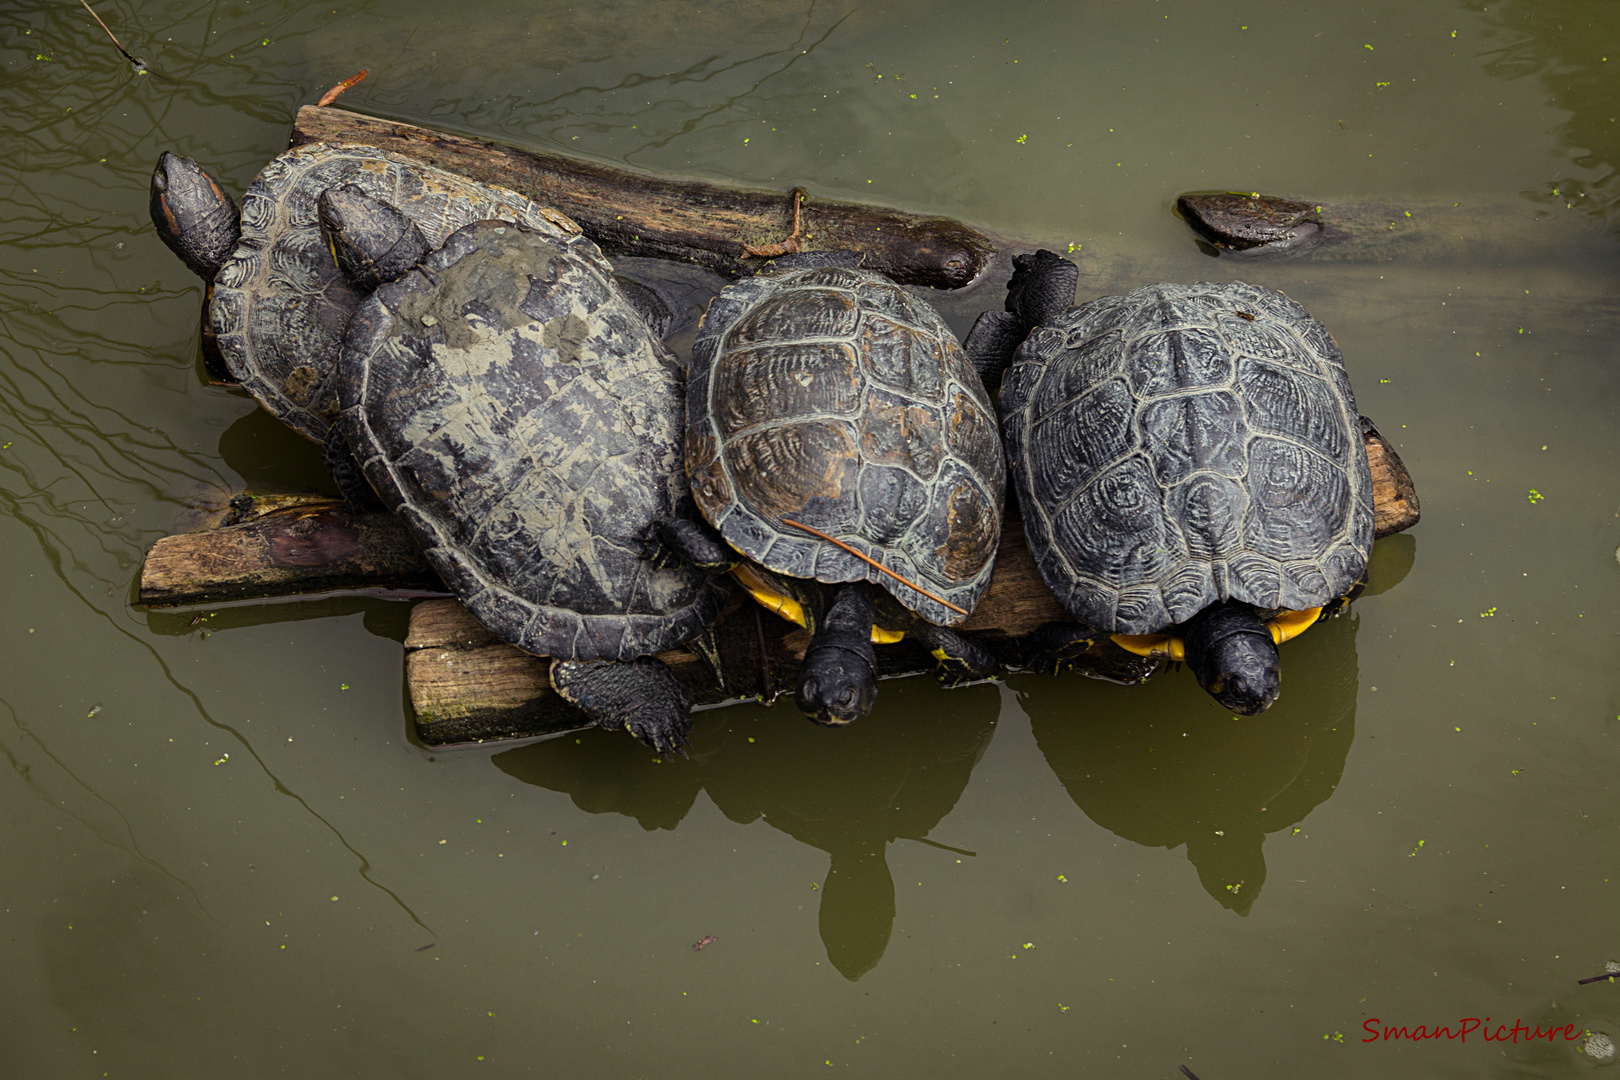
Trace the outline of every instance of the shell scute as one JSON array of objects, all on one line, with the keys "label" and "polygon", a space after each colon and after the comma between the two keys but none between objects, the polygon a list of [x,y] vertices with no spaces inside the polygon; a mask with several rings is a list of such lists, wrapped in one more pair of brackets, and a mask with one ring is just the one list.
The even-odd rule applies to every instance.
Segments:
[{"label": "shell scute", "polygon": [[861,453],[869,462],[903,468],[925,482],[933,479],[945,457],[944,433],[937,414],[903,397],[874,388],[868,394],[866,408],[860,418]]},{"label": "shell scute", "polygon": [[714,417],[722,434],[729,437],[756,426],[812,415],[856,417],[861,405],[861,384],[856,356],[849,346],[840,342],[815,342],[792,346],[765,345],[725,352],[712,369],[711,393],[717,404]]},{"label": "shell scute", "polygon": [[1126,367],[1135,393],[1141,398],[1228,384],[1232,377],[1232,356],[1226,341],[1213,328],[1192,327],[1184,329],[1160,331],[1126,341]]},{"label": "shell scute", "polygon": [[1062,503],[1104,467],[1132,452],[1138,445],[1134,420],[1134,400],[1124,378],[1111,379],[1088,394],[1073,398],[1036,422],[1027,445],[1022,448],[1022,457],[1038,489],[1050,493],[1054,502]]},{"label": "shell scute", "polygon": [[853,335],[860,321],[860,311],[854,296],[840,290],[809,288],[777,295],[763,301],[749,311],[732,326],[726,342],[730,347],[745,347],[749,345],[818,338],[846,338]]},{"label": "shell scute", "polygon": [[1233,392],[1223,389],[1144,402],[1139,411],[1145,451],[1152,461],[1158,485],[1172,489],[1197,473],[1210,472],[1233,479],[1246,473],[1248,455],[1243,434],[1244,409]]}]

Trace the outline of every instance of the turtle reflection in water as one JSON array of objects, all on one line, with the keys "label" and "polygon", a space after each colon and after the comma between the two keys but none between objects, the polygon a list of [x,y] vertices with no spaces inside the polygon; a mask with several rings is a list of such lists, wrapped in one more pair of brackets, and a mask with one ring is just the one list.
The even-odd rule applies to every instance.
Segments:
[{"label": "turtle reflection in water", "polygon": [[[758,820],[830,855],[829,871],[818,889],[820,934],[830,963],[848,979],[857,980],[879,963],[891,938],[897,901],[884,847],[897,839],[924,841],[954,807],[993,734],[999,709],[994,687],[970,686],[940,698],[927,682],[895,681],[886,690],[902,700],[882,724],[855,724],[830,743],[823,730],[756,709],[739,708],[716,714],[694,731],[691,760],[650,761],[626,742],[589,731],[500,753],[491,760],[503,771],[525,782],[570,795],[578,808],[594,814],[616,813],[633,818],[646,830],[675,830],[703,790],[728,819],[742,825]],[[959,857],[946,850],[936,853],[948,863]]]},{"label": "turtle reflection in water", "polygon": [[1353,612],[1325,623],[1290,648],[1289,669],[1299,674],[1287,698],[1261,717],[1239,718],[1211,710],[1186,680],[1158,679],[1142,687],[1096,686],[1094,708],[1107,722],[1076,722],[1072,694],[1050,679],[1022,680],[1018,695],[1042,754],[1072,800],[1094,823],[1133,843],[1172,850],[1184,844],[1204,890],[1220,904],[1240,915],[1248,914],[1267,878],[1263,847],[1268,833],[1288,835],[1335,792],[1354,738],[1359,672],[1355,642],[1358,621]]}]

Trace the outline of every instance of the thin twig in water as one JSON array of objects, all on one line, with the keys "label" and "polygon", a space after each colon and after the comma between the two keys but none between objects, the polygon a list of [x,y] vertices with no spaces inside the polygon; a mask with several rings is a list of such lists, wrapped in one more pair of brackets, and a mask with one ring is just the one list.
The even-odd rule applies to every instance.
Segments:
[{"label": "thin twig in water", "polygon": [[134,65],[138,72],[146,72],[146,63],[132,55],[129,51],[124,48],[113,33],[93,10],[86,0],[80,0],[81,4],[92,16],[101,27],[121,54]]},{"label": "thin twig in water", "polygon": [[1198,1080],[1198,1079],[1187,1066],[1181,1064],[1180,1071],[1191,1080]]},{"label": "thin twig in water", "polygon": [[317,102],[317,106],[328,106],[342,93],[362,80],[367,76],[369,69],[363,69],[359,73],[337,84],[327,91]]},{"label": "thin twig in water", "polygon": [[761,687],[760,700],[762,705],[767,708],[773,707],[776,703],[778,696],[775,690],[771,670],[769,650],[764,634],[760,606],[752,605],[754,613],[756,629],[756,639],[761,671]]},{"label": "thin twig in water", "polygon": [[968,611],[917,585],[855,549],[849,545],[819,530],[790,519],[783,518],[781,523],[799,528],[838,547],[872,566],[902,584],[928,598],[965,616],[969,614]]},{"label": "thin twig in water", "polygon": [[1612,972],[1602,975],[1579,980],[1579,985],[1584,985],[1600,981],[1620,979],[1620,972]]}]

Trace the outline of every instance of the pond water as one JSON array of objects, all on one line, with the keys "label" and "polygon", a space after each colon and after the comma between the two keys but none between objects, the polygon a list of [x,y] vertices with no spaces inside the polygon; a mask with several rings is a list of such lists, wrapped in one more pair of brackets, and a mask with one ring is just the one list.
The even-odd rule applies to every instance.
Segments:
[{"label": "pond water", "polygon": [[[79,5],[17,0],[0,30],[5,137],[0,356],[0,821],[0,1053],[13,1076],[873,1076],[1247,1077],[1565,1077],[1610,1064],[1598,1035],[1620,1036],[1620,986],[1586,979],[1620,958],[1620,758],[1617,373],[1620,7],[1592,0],[1327,4],[1195,2],[1024,4],[601,0],[594,4],[104,1],[96,11],[153,73],[136,74]],[[1422,524],[1376,547],[1370,593],[1345,617],[1286,645],[1283,699],[1261,718],[1233,719],[1179,672],[1138,687],[1025,675],[948,693],[921,679],[887,683],[875,714],[847,732],[816,729],[788,708],[731,707],[698,716],[691,761],[664,763],[617,734],[435,751],[413,742],[401,686],[407,603],[358,598],[257,605],[196,626],[128,606],[144,551],[221,492],[324,485],[317,450],[199,374],[199,282],[155,239],[146,214],[148,172],[162,149],[197,157],[238,193],[285,143],[295,109],[363,67],[345,107],[646,169],[953,215],[1002,236],[1078,249],[1084,297],[1156,280],[1244,279],[1288,291],[1338,336],[1363,410],[1393,439],[1419,487]],[[1169,210],[1178,192],[1236,188],[1380,207],[1429,240],[1339,259],[1208,257]],[[1365,1039],[1386,1027],[1459,1026],[1482,1022],[1467,1040]],[[999,301],[1000,279],[944,301],[954,326]],[[1497,1024],[1560,1029],[1533,1043]]]}]

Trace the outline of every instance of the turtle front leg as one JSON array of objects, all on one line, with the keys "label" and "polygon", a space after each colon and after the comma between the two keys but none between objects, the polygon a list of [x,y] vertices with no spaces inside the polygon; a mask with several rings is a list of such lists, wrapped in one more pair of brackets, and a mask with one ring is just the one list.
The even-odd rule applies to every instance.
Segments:
[{"label": "turtle front leg", "polygon": [[691,723],[689,694],[667,665],[654,657],[643,657],[625,662],[598,659],[583,661],[553,659],[549,680],[558,694],[585,713],[594,723],[610,731],[626,730],[642,743],[659,752],[685,754]]},{"label": "turtle front leg", "polygon": [[795,701],[802,712],[818,723],[840,726],[864,718],[874,705],[878,693],[876,655],[871,642],[875,605],[870,586],[864,581],[839,586],[835,597],[821,620],[800,664]]},{"label": "turtle front leg", "polygon": [[1055,675],[1071,669],[1077,660],[1104,636],[1086,623],[1053,621],[1043,624],[1017,640],[1023,667],[1038,673]]},{"label": "turtle front leg", "polygon": [[947,627],[930,625],[921,633],[937,662],[935,674],[941,685],[949,688],[993,678],[998,674],[1000,666],[996,655],[984,645],[966,638]]}]

